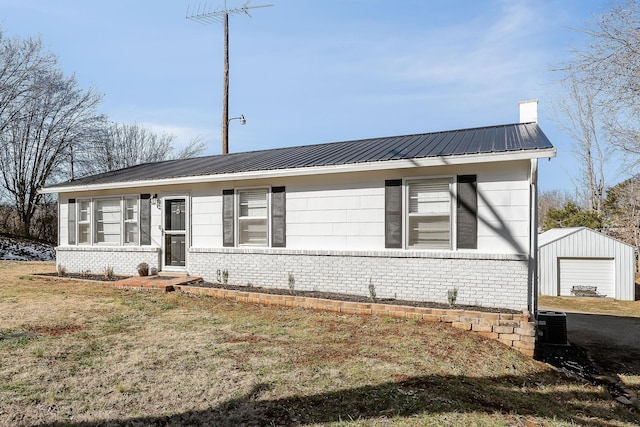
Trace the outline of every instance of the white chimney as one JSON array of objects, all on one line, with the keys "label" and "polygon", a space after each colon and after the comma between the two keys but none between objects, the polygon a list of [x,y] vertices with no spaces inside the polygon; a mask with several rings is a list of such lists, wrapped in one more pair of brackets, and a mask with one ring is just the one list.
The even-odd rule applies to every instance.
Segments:
[{"label": "white chimney", "polygon": [[537,123],[538,119],[538,113],[537,109],[538,105],[538,99],[528,100],[520,101],[519,103],[520,123],[528,123],[533,122]]}]

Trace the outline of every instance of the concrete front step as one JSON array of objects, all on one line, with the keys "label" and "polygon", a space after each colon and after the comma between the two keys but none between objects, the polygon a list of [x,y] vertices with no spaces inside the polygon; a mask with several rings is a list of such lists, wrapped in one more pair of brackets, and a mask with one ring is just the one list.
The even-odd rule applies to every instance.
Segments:
[{"label": "concrete front step", "polygon": [[201,282],[203,278],[196,276],[171,276],[163,275],[161,276],[155,275],[153,276],[136,276],[114,282],[113,282],[112,286],[118,288],[156,289],[165,292],[170,292],[174,291],[176,287],[187,284],[191,284]]}]

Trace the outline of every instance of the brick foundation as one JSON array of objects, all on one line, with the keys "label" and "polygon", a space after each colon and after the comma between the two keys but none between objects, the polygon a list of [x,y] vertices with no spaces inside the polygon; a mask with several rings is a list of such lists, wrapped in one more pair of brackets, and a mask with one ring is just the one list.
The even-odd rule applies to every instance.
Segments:
[{"label": "brick foundation", "polygon": [[457,304],[520,310],[527,307],[528,283],[528,262],[525,256],[502,254],[486,254],[474,252],[388,250],[384,251],[320,251],[259,248],[227,248],[213,249],[191,248],[189,252],[188,267],[190,274],[197,275],[210,282],[221,282],[220,272],[227,270],[229,275],[228,282],[235,285],[287,289],[289,285],[289,277],[294,278],[295,290],[342,293],[369,297],[371,285],[378,298],[417,301],[448,303],[448,292],[457,288]]}]

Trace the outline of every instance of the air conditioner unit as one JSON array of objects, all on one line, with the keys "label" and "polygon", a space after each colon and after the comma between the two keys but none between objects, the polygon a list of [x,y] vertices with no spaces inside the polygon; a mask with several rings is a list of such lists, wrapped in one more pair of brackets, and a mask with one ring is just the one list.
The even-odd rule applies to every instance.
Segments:
[{"label": "air conditioner unit", "polygon": [[538,342],[546,344],[563,345],[568,345],[567,336],[566,313],[562,312],[546,311],[539,311],[537,320]]}]

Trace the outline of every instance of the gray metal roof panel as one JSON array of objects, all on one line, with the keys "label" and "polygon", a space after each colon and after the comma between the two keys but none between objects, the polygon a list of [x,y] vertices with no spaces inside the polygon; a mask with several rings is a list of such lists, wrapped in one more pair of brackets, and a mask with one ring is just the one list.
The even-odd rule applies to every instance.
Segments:
[{"label": "gray metal roof panel", "polygon": [[72,181],[51,185],[46,188],[77,186],[133,181],[148,181],[181,177],[214,175],[269,170],[341,165],[383,161],[434,157],[536,150],[552,148],[552,145],[536,123],[520,123],[508,125],[368,139],[301,146],[288,147],[177,160],[148,163],[110,172],[81,178]]}]

